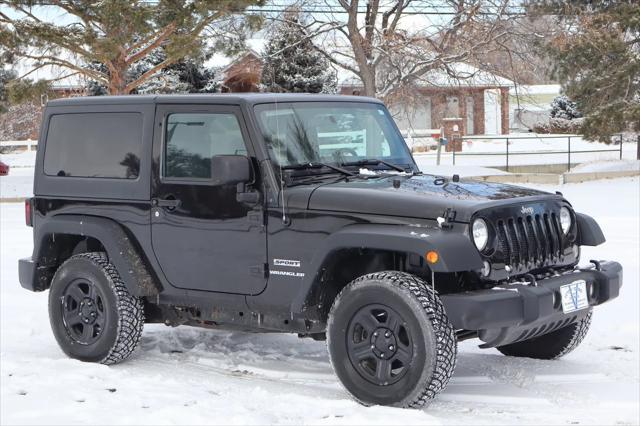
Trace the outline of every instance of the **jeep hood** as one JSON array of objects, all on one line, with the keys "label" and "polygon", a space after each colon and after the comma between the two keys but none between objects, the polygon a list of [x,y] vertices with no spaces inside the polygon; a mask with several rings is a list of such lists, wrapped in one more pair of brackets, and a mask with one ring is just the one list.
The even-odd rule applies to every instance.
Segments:
[{"label": "jeep hood", "polygon": [[483,182],[470,179],[462,179],[458,182],[431,175],[422,175],[406,176],[398,175],[338,182],[320,185],[309,193],[307,209],[312,210],[333,211],[431,219],[435,219],[443,214],[448,207],[456,211],[456,222],[468,222],[476,211],[488,208],[518,203],[537,202],[548,200],[562,200],[561,196],[540,191],[506,184]]}]

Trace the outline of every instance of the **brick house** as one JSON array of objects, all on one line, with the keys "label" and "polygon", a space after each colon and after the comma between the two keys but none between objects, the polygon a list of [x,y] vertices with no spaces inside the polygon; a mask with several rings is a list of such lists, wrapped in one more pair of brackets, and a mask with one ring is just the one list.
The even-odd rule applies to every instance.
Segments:
[{"label": "brick house", "polygon": [[[411,96],[400,96],[398,102],[389,103],[390,109],[400,129],[405,132],[423,133],[424,130],[438,129],[445,124],[456,126],[458,135],[503,134],[509,133],[509,89],[514,86],[512,81],[478,69],[470,65],[461,63],[453,66],[455,73],[460,78],[454,79],[447,74],[439,71],[426,75],[419,81],[417,90],[412,90]],[[222,74],[222,92],[258,92],[263,64],[259,53],[249,50],[224,67]],[[351,73],[342,70],[339,74],[339,93],[347,95],[359,95],[362,89],[359,79]]]},{"label": "brick house", "polygon": [[[425,133],[425,130],[439,129],[448,125],[457,126],[456,133],[460,135],[505,134],[509,132],[509,89],[515,85],[512,81],[478,69],[466,64],[457,64],[454,71],[459,78],[455,79],[440,71],[435,71],[423,77],[411,91],[410,95],[397,96],[397,101],[391,100],[387,102],[397,124],[403,132],[418,133]],[[352,75],[340,81],[340,94],[359,95],[362,88],[357,77]]]},{"label": "brick house", "polygon": [[263,65],[262,60],[259,54],[252,50],[248,50],[234,60],[222,70],[222,75],[221,92],[258,92],[261,79]]}]

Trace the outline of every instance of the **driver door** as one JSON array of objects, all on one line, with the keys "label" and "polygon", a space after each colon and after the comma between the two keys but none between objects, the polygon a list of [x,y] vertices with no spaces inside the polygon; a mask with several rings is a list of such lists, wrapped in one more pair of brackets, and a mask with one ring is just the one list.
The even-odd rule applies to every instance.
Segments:
[{"label": "driver door", "polygon": [[172,285],[179,288],[250,295],[261,293],[266,284],[264,265],[266,258],[266,233],[262,223],[262,207],[252,208],[236,200],[237,189],[235,184],[218,184],[212,180],[211,157],[219,155],[253,155],[240,109],[235,106],[158,105],[156,117],[155,148],[159,152],[160,166],[155,168],[151,214],[153,250],[165,276]]}]

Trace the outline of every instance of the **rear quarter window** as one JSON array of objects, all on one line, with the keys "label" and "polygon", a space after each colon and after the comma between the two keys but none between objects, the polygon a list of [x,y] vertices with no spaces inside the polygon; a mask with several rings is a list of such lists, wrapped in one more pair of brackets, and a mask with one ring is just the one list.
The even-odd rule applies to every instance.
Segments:
[{"label": "rear quarter window", "polygon": [[140,157],[142,145],[142,129],[143,123],[142,114],[134,112],[90,113],[58,114],[51,117],[49,122],[44,157],[44,173],[49,176],[70,177],[92,177],[134,179],[138,177],[140,169]]}]

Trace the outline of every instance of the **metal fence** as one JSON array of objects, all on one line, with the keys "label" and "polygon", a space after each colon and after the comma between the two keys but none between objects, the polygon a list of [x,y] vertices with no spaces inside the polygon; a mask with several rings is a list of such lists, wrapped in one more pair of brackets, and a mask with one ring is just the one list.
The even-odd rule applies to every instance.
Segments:
[{"label": "metal fence", "polygon": [[[615,138],[619,137],[619,144],[614,148],[585,150],[583,149],[572,149],[572,141],[582,137],[579,135],[549,135],[521,136],[517,136],[465,136],[457,137],[455,141],[476,140],[505,140],[505,148],[503,152],[461,152],[451,151],[453,164],[456,165],[456,157],[465,156],[505,156],[505,169],[508,173],[510,165],[510,157],[524,155],[551,155],[566,154],[567,171],[571,169],[571,164],[572,154],[579,154],[605,152],[619,152],[619,159],[623,158],[623,135],[614,135]],[[566,139],[567,150],[547,150],[525,151],[510,151],[509,147],[510,141],[525,139]]]},{"label": "metal fence", "polygon": [[[509,172],[510,162],[510,157],[525,155],[555,155],[562,154],[566,155],[567,171],[571,168],[572,155],[579,154],[606,152],[615,152],[619,153],[619,159],[623,159],[623,136],[614,134],[614,138],[619,138],[618,144],[613,148],[583,150],[585,149],[572,149],[572,141],[582,137],[579,135],[564,135],[508,136],[481,135],[475,136],[463,136],[457,137],[455,141],[480,140],[505,140],[504,152],[461,152],[451,151],[446,153],[452,156],[453,165],[456,165],[456,157],[467,156],[475,156],[479,157],[488,156],[505,156],[505,170]],[[511,141],[522,140],[528,139],[566,139],[566,150],[510,151],[509,145]],[[37,149],[38,140],[25,140],[23,141],[0,141],[0,153],[6,149],[12,150],[17,148],[32,151]],[[403,132],[403,136],[408,139],[417,139],[437,137],[438,130],[435,129],[429,132],[423,132],[407,133]],[[640,160],[640,138],[639,136],[638,147],[638,156]]]},{"label": "metal fence", "polygon": [[23,140],[21,141],[0,141],[0,154],[5,148],[10,150],[16,148],[26,148],[27,151],[33,151],[37,148],[38,140]]}]

